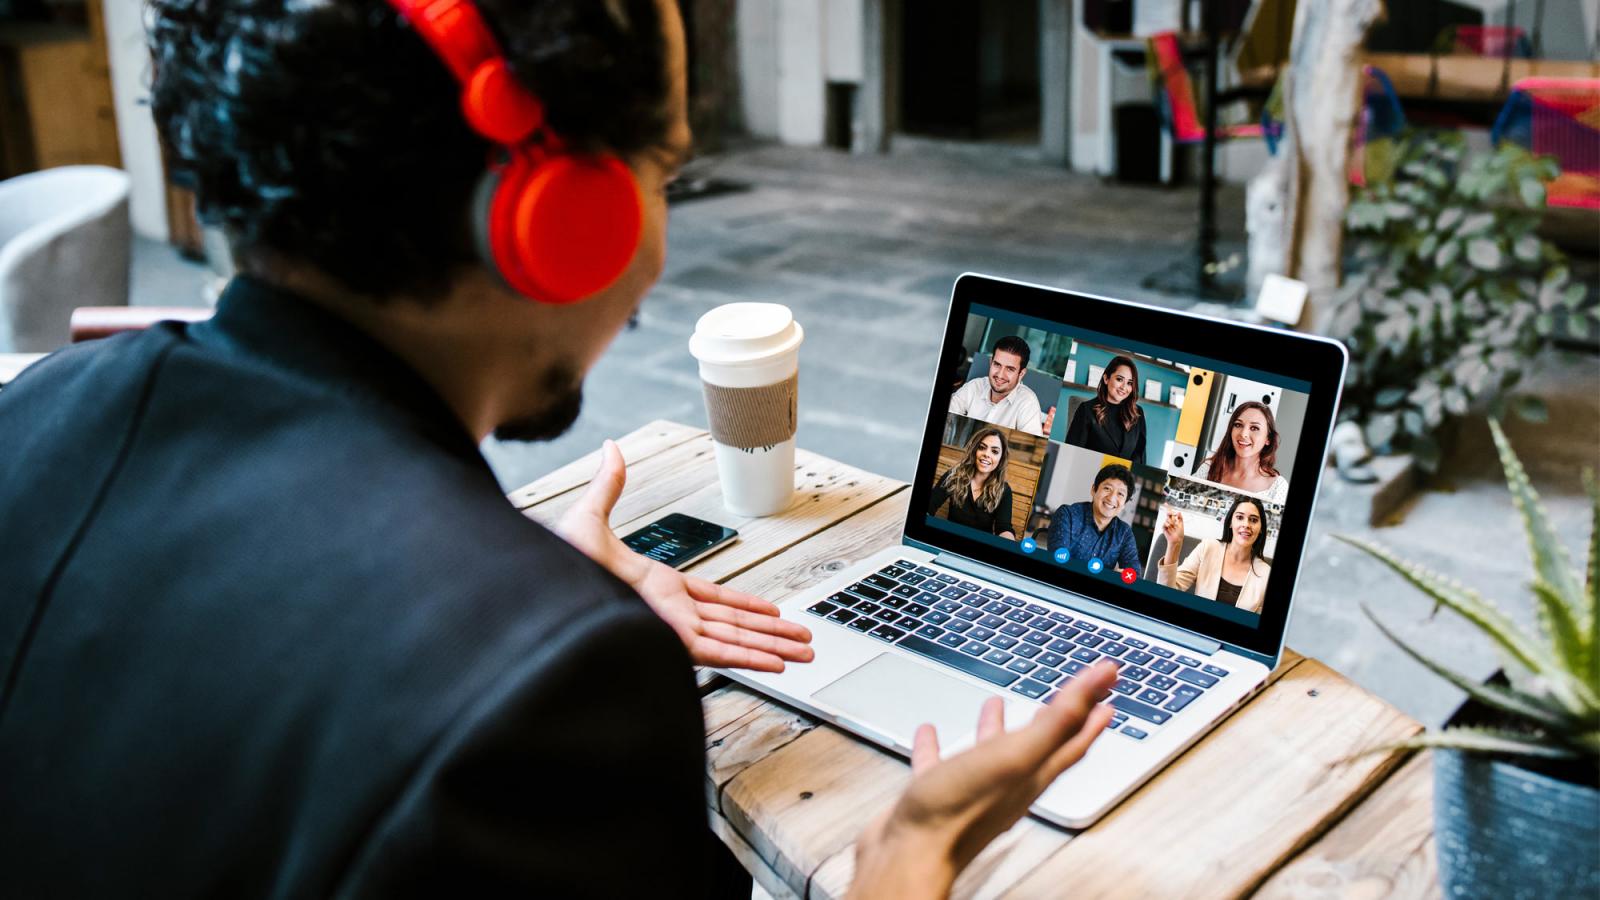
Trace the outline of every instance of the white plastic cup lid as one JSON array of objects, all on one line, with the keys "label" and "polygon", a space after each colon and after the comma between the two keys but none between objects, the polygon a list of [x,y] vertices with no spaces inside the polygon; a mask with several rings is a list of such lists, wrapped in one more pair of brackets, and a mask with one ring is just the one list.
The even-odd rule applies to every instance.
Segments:
[{"label": "white plastic cup lid", "polygon": [[795,350],[803,342],[804,334],[788,307],[777,303],[737,302],[716,307],[700,317],[688,346],[694,357],[702,362],[723,365],[757,364]]}]

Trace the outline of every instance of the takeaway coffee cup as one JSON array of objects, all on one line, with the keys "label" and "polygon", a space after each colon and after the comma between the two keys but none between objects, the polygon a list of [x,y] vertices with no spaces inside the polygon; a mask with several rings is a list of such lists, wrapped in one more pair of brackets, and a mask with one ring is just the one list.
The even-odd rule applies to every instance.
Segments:
[{"label": "takeaway coffee cup", "polygon": [[794,481],[794,439],[797,419],[798,351],[805,334],[788,308],[780,304],[744,302],[722,305],[701,316],[688,346],[698,361],[725,507],[739,516],[767,516],[784,510],[792,500]]}]

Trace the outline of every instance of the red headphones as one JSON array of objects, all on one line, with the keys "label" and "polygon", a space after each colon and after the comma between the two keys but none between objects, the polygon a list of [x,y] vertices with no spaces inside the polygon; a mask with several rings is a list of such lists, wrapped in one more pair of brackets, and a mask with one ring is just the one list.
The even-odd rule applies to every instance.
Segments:
[{"label": "red headphones", "polygon": [[473,221],[481,254],[512,288],[533,300],[561,304],[579,301],[607,288],[627,269],[639,246],[643,214],[638,186],[630,169],[614,155],[588,156],[566,153],[559,138],[545,124],[543,103],[514,78],[492,33],[470,0],[388,0],[461,81],[463,114],[474,131],[499,145],[506,158],[494,164],[478,192]]}]

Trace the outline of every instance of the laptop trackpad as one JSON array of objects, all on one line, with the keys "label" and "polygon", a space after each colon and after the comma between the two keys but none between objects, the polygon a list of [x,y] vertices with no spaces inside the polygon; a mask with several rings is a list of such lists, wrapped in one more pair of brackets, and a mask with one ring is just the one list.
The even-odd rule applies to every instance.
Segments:
[{"label": "laptop trackpad", "polygon": [[911,747],[917,726],[931,722],[937,729],[941,746],[950,748],[975,734],[981,704],[994,694],[938,672],[898,654],[884,653],[814,693],[813,698],[826,704],[862,726],[891,738],[904,747]]}]

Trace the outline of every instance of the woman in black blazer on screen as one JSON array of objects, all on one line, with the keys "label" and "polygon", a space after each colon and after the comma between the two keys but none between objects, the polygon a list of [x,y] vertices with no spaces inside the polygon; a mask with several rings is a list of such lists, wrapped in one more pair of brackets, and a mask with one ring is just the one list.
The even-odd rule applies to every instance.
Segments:
[{"label": "woman in black blazer on screen", "polygon": [[1133,360],[1126,356],[1116,356],[1106,367],[1101,377],[1096,396],[1081,403],[1074,413],[1065,436],[1065,443],[1140,463],[1145,461],[1146,443],[1145,418],[1138,405],[1138,370]]}]

